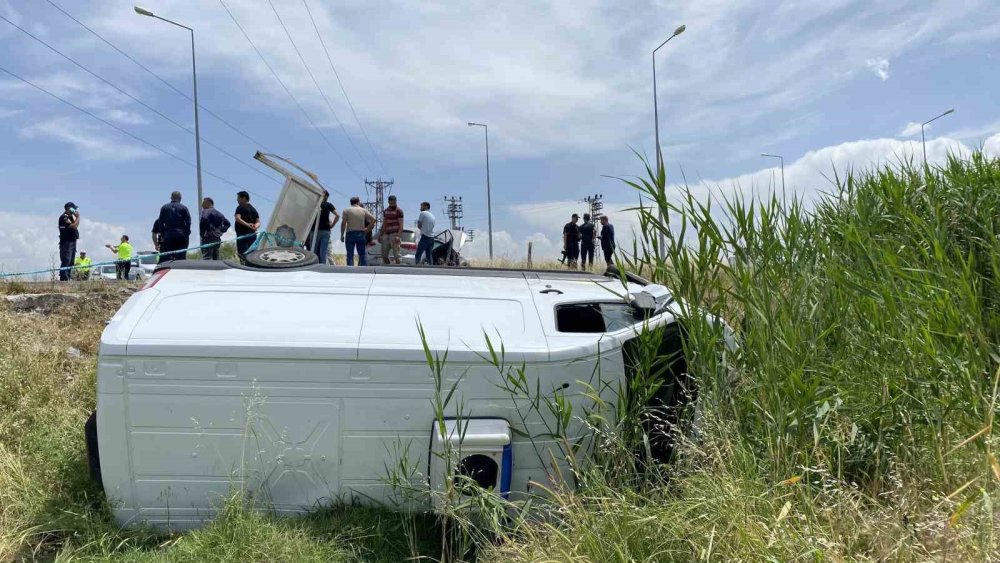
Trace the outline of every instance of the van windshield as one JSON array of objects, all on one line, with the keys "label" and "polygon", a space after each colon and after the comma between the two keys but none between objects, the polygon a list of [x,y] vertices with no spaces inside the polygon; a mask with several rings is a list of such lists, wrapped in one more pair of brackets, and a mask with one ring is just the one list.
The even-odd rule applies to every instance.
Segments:
[{"label": "van windshield", "polygon": [[146,265],[156,265],[158,262],[157,256],[153,254],[148,255],[143,255],[139,256],[139,263]]}]

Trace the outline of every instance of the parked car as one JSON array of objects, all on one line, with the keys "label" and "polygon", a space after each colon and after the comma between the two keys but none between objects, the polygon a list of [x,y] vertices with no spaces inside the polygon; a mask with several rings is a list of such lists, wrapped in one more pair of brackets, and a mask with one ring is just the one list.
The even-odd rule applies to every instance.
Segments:
[{"label": "parked car", "polygon": [[[400,251],[400,260],[402,264],[414,264],[415,254],[417,245],[418,235],[416,231],[409,229],[404,229],[401,236]],[[382,264],[381,257],[381,243],[373,237],[373,241],[367,244],[367,265],[378,265]]]},{"label": "parked car", "polygon": [[[117,267],[113,264],[105,264],[96,267],[92,270],[90,278],[111,281],[117,280]],[[127,279],[133,281],[145,279],[144,273],[140,266],[139,259],[133,259]]]},{"label": "parked car", "polygon": [[[396,465],[395,452],[406,451],[413,466],[430,469],[430,486],[440,488],[449,462],[461,473],[474,466],[478,485],[510,499],[522,499],[552,471],[550,454],[562,443],[544,435],[545,413],[523,412],[507,392],[495,367],[485,362],[490,345],[504,344],[505,361],[521,365],[542,390],[556,390],[581,413],[595,389],[610,403],[636,369],[628,358],[645,326],[666,326],[662,346],[678,358],[662,375],[672,381],[685,376],[678,307],[667,289],[629,275],[626,283],[614,275],[584,272],[382,266],[364,269],[319,264],[294,268],[247,268],[216,261],[180,261],[164,266],[116,312],[102,334],[97,365],[97,407],[85,426],[90,473],[103,484],[118,522],[181,529],[199,526],[215,518],[233,485],[244,487],[282,514],[304,513],[337,500],[377,505],[394,497],[385,469]],[[441,377],[446,390],[454,385],[469,427],[444,436],[436,429],[432,401],[437,389],[428,369],[424,343],[434,356],[448,355]],[[439,456],[445,443],[462,446],[454,458]],[[568,436],[581,436],[583,423],[574,417]],[[453,431],[458,423],[449,418],[446,426]]]},{"label": "parked car", "polygon": [[153,274],[158,264],[158,257],[155,251],[139,251],[137,254],[138,266],[142,273],[143,277],[147,278]]}]

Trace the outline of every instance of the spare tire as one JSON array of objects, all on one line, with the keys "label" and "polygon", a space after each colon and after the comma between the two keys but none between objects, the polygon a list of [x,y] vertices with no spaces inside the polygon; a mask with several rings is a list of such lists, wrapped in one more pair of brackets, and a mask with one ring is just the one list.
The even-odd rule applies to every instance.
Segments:
[{"label": "spare tire", "polygon": [[303,248],[293,247],[270,247],[249,252],[244,258],[248,264],[259,268],[272,269],[285,269],[313,265],[318,262],[317,256],[312,252]]}]

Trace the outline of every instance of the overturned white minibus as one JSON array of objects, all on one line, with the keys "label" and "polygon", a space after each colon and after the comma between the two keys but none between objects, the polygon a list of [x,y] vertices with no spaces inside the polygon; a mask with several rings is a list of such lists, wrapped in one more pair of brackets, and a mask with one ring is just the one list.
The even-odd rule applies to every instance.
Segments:
[{"label": "overturned white minibus", "polygon": [[[588,384],[614,394],[618,387],[594,381],[621,382],[630,377],[623,350],[643,324],[675,326],[678,310],[666,290],[630,275],[627,284],[610,274],[466,268],[309,266],[271,271],[216,261],[174,262],[160,269],[113,317],[100,338],[96,415],[88,422],[87,441],[92,473],[101,481],[119,521],[184,529],[210,521],[234,484],[259,493],[277,513],[302,513],[337,501],[384,503],[394,495],[385,472],[402,450],[427,474],[442,439],[434,430],[435,379],[428,365],[417,323],[432,353],[447,356],[441,377],[446,387],[455,386],[453,413],[468,418],[459,464],[475,458],[480,485],[511,498],[532,492],[530,482],[545,482],[551,458],[544,450],[558,447],[545,439],[544,416],[520,410],[524,404],[504,389],[498,369],[485,360],[488,336],[509,364],[524,365],[527,379],[544,393],[558,390],[582,409]],[[664,330],[664,345],[680,349],[679,331]],[[682,358],[666,376],[675,377],[685,370]]]}]

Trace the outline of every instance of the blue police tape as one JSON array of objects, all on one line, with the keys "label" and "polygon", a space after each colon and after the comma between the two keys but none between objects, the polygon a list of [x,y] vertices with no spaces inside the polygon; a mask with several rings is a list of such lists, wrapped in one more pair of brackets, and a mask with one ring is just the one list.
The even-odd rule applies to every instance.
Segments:
[{"label": "blue police tape", "polygon": [[[59,272],[63,270],[74,270],[89,269],[101,266],[110,265],[117,265],[118,260],[102,262],[85,265],[78,265],[56,268],[44,269],[26,272],[8,273],[0,273],[0,279],[13,277],[35,275],[53,272]],[[296,241],[290,241],[276,234],[267,232],[261,232],[259,233],[253,233],[236,237],[234,241],[246,239],[253,237],[258,237],[247,251],[247,253],[257,249],[260,244],[262,239],[267,239],[268,242],[284,243],[289,242],[293,245],[298,246],[304,246]],[[199,250],[221,244],[228,241],[221,241],[173,251],[161,252],[150,254],[146,254],[141,256],[152,256],[157,257],[185,252],[184,253],[194,250]]]}]

